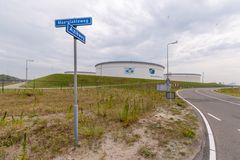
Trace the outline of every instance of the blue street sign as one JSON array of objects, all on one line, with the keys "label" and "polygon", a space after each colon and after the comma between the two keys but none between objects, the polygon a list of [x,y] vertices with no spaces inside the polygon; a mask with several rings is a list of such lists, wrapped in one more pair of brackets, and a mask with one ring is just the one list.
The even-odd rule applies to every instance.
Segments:
[{"label": "blue street sign", "polygon": [[66,27],[66,32],[73,36],[74,37],[79,40],[83,43],[85,43],[86,37],[85,39],[85,35],[84,35],[79,31],[72,25],[71,24],[67,24]]},{"label": "blue street sign", "polygon": [[88,25],[92,25],[92,17],[86,17],[82,18],[78,18],[66,19],[61,19],[55,20],[55,27],[66,27],[66,26],[68,23],[74,26],[81,26]]}]

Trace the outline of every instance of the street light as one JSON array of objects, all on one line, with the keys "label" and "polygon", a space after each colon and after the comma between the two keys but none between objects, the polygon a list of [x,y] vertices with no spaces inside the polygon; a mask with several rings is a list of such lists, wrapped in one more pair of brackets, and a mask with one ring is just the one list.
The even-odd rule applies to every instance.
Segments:
[{"label": "street light", "polygon": [[177,44],[179,42],[177,41],[173,41],[175,42],[168,43],[167,46],[167,77],[166,81],[167,87],[167,91],[170,91],[170,86],[169,73],[169,68],[168,55],[168,46],[173,44]]},{"label": "street light", "polygon": [[35,60],[27,59],[26,60],[26,83],[28,79],[28,62],[33,62]]}]

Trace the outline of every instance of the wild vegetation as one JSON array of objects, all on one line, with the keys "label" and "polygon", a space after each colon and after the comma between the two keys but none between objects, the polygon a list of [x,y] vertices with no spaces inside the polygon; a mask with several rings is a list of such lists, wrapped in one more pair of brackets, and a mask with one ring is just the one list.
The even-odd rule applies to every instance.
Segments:
[{"label": "wild vegetation", "polygon": [[[131,133],[131,129],[138,121],[151,115],[160,109],[170,113],[183,116],[183,120],[178,120],[176,124],[174,119],[166,120],[165,124],[156,124],[148,123],[147,128],[157,137],[164,137],[164,141],[159,142],[159,146],[161,147],[160,143],[168,144],[172,140],[196,139],[198,125],[195,115],[185,115],[184,110],[188,113],[190,108],[186,109],[186,104],[179,99],[173,100],[171,106],[165,98],[165,94],[155,90],[155,85],[150,84],[146,85],[137,85],[129,87],[121,87],[82,89],[78,89],[79,107],[79,128],[80,146],[96,150],[100,147],[103,135],[110,134],[117,141],[122,141],[127,144],[133,144],[140,140],[142,135]],[[37,89],[33,90],[7,90],[0,95],[0,114],[1,118],[0,123],[0,155],[1,159],[51,159],[58,155],[64,154],[73,144],[73,123],[72,102],[73,92],[71,89],[67,90],[44,90]],[[139,150],[139,155],[150,157],[154,156],[154,152],[148,154],[148,150],[143,148]],[[194,120],[188,122],[189,118]]]},{"label": "wild vegetation", "polygon": [[240,97],[240,87],[236,88],[225,88],[217,90],[216,91],[220,93],[227,94],[232,96],[236,96]]}]

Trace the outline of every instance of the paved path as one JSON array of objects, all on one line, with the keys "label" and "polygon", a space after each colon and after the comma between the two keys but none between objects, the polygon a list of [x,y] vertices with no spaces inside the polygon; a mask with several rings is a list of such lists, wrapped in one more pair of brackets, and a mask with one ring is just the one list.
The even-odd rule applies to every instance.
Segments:
[{"label": "paved path", "polygon": [[[214,160],[214,159],[221,160],[240,160],[240,98],[229,96],[214,92],[210,89],[188,89],[186,90],[182,90],[177,93],[185,99],[191,103],[201,111],[206,118],[208,122],[213,133],[213,135],[216,149],[210,150],[210,152],[216,153],[216,158],[213,156],[209,159]],[[211,148],[212,143],[209,147]]]},{"label": "paved path", "polygon": [[6,89],[20,89],[21,87],[21,86],[25,85],[25,82],[22,82],[20,83],[13,84],[9,85],[3,87]]},{"label": "paved path", "polygon": [[[117,84],[105,85],[89,86],[81,86],[81,88],[79,84],[78,87],[78,89],[85,88],[85,89],[92,88],[97,88],[112,87],[130,86],[137,85],[152,84],[157,84],[155,83],[127,83],[125,84]],[[6,89],[30,89],[30,90],[34,88],[31,87],[26,88],[24,87],[20,87],[26,84],[24,83],[26,82],[23,82],[19,83],[10,85],[3,87]],[[37,88],[35,89],[51,90],[67,89],[73,89],[73,87],[53,87],[51,88]]]}]

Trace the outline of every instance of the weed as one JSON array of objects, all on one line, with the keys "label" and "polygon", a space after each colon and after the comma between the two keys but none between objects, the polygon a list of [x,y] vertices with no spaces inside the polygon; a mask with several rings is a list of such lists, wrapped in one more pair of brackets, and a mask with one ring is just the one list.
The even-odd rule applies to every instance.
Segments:
[{"label": "weed", "polygon": [[[28,153],[29,159],[51,159],[55,156],[60,154],[66,151],[73,141],[72,113],[72,89],[54,90],[55,89],[43,91],[34,89],[36,91],[26,90],[7,91],[3,94],[0,94],[0,108],[2,113],[7,112],[5,117],[9,114],[14,116],[6,119],[3,114],[1,114],[0,127],[0,145],[4,150],[9,151],[8,147],[20,143],[22,139],[22,133],[27,130],[28,137],[31,141],[27,147],[31,152]],[[167,103],[163,94],[152,90],[152,85],[133,85],[103,88],[91,89],[82,88],[78,95],[79,100],[79,104],[82,108],[82,112],[79,112],[79,134],[81,141],[90,144],[95,144],[102,136],[106,132],[112,133],[117,132],[116,139],[127,143],[132,144],[140,139],[140,135],[135,135],[130,131],[128,126],[143,116],[147,115],[153,111],[154,106],[165,107]],[[154,139],[157,138],[161,141],[169,142],[173,139],[180,139],[185,137],[182,134],[182,128],[190,127],[184,123],[171,122],[173,123],[160,122],[162,124],[155,124],[146,130],[146,134],[154,133]],[[150,148],[142,151],[144,155],[154,155]],[[184,113],[183,108],[174,104],[175,108],[180,110],[182,115]],[[27,92],[35,94],[32,96],[26,96]],[[191,119],[190,115],[183,118],[186,119]],[[28,117],[25,125],[24,117]],[[186,122],[190,125],[193,131],[192,123]],[[170,111],[172,106],[169,106],[168,111]],[[90,83],[82,81],[82,83],[88,84]],[[105,83],[102,80],[97,83]],[[85,143],[80,144],[85,146]]]},{"label": "weed", "polygon": [[84,127],[80,127],[79,130],[79,134],[87,138],[100,138],[104,132],[103,128],[102,127],[92,126],[86,126]]},{"label": "weed", "polygon": [[183,136],[189,138],[193,138],[197,135],[196,134],[191,128],[184,128],[182,131]]},{"label": "weed", "polygon": [[25,113],[21,112],[20,117],[21,120],[23,120],[23,114]]},{"label": "weed", "polygon": [[120,121],[123,122],[127,122],[128,121],[129,109],[128,97],[125,101],[123,108],[123,109],[120,114]]},{"label": "weed", "polygon": [[100,116],[101,115],[100,112],[100,103],[98,101],[97,106],[97,115]]},{"label": "weed", "polygon": [[151,158],[157,157],[156,156],[156,152],[154,152],[151,150],[152,149],[145,146],[142,146],[138,151],[139,154],[145,158],[148,158],[146,159]]},{"label": "weed", "polygon": [[33,91],[27,90],[19,90],[18,93],[20,96],[25,96],[29,97],[34,96],[34,95]]},{"label": "weed", "polygon": [[1,117],[1,121],[4,121],[7,115],[7,112],[4,112],[4,114],[2,118]]},{"label": "weed", "polygon": [[4,112],[4,114],[0,121],[0,126],[4,126],[7,125],[7,121],[5,119],[7,115],[7,112]]},{"label": "weed", "polygon": [[7,154],[5,150],[1,147],[0,148],[0,158],[1,160],[5,160],[7,156]]},{"label": "weed", "polygon": [[193,126],[197,126],[198,121],[197,116],[193,113],[189,113],[185,115],[184,118],[189,121],[189,123],[193,125]]},{"label": "weed", "polygon": [[3,120],[0,121],[0,126],[6,126],[8,124],[7,121]]},{"label": "weed", "polygon": [[[22,120],[24,119],[18,118],[16,119],[12,119],[11,124],[15,126],[23,126],[24,121]],[[12,115],[12,117],[13,117],[13,116]]]},{"label": "weed", "polygon": [[134,144],[133,143],[138,141],[141,137],[139,134],[133,134],[135,135],[130,135],[126,137],[126,143],[130,145]]},{"label": "weed", "polygon": [[163,128],[160,123],[151,123],[148,127],[151,129],[162,129]]},{"label": "weed", "polygon": [[29,159],[27,153],[27,135],[28,134],[24,133],[22,142],[21,146],[22,144],[22,151],[19,157],[19,160],[28,160]]},{"label": "weed", "polygon": [[16,144],[21,141],[22,137],[21,138],[20,132],[18,132],[12,133],[12,132],[11,130],[7,130],[4,135],[1,135],[0,138],[0,147],[9,147],[15,144]]},{"label": "weed", "polygon": [[112,108],[113,104],[113,96],[111,94],[110,96],[107,100],[108,106],[108,108]]},{"label": "weed", "polygon": [[173,114],[174,115],[180,115],[181,113],[181,111],[176,108],[171,108],[170,110]]},{"label": "weed", "polygon": [[66,116],[67,119],[69,120],[73,118],[73,106],[71,105],[67,107]]}]

